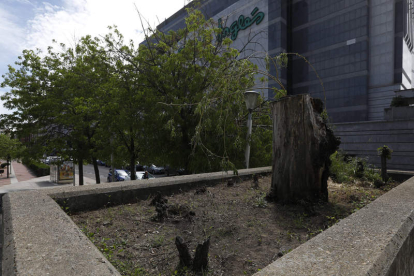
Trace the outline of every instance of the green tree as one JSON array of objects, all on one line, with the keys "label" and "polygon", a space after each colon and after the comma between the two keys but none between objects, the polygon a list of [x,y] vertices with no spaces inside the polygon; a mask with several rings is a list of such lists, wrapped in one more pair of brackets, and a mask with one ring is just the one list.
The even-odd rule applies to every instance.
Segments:
[{"label": "green tree", "polygon": [[10,86],[11,90],[2,96],[6,107],[15,111],[10,115],[2,115],[2,122],[12,129],[17,130],[20,135],[36,134],[37,149],[47,152],[55,150],[65,157],[74,157],[79,165],[80,185],[83,185],[83,163],[86,158],[94,161],[97,183],[100,183],[96,160],[96,141],[100,132],[102,107],[106,101],[107,90],[105,84],[109,77],[109,72],[105,52],[99,45],[99,39],[93,39],[88,36],[79,41],[74,48],[67,48],[61,43],[61,52],[54,52],[52,47],[48,48],[48,53],[42,57],[40,51],[35,52],[28,50],[23,51],[23,55],[16,64],[19,68],[9,67],[9,73],[4,78],[3,87]]},{"label": "green tree", "polygon": [[19,140],[10,138],[10,136],[6,134],[0,134],[0,159],[10,160],[21,157],[24,147]]},{"label": "green tree", "polygon": [[[21,157],[23,152],[24,148],[19,140],[10,138],[11,137],[7,134],[0,134],[0,159],[4,159],[7,163],[11,163],[11,160],[17,158]],[[7,169],[7,177],[9,177],[9,172]]]},{"label": "green tree", "polygon": [[136,176],[135,171],[138,158],[141,157],[142,147],[146,145],[145,125],[144,114],[146,113],[143,86],[140,80],[140,75],[139,71],[131,59],[135,59],[138,55],[138,50],[132,41],[127,45],[124,44],[123,36],[118,30],[114,29],[114,31],[105,36],[106,49],[110,56],[112,65],[111,70],[111,74],[112,94],[110,103],[106,106],[105,119],[108,125],[108,135],[111,136],[113,147],[116,147],[116,154],[127,158],[131,171],[131,180],[135,180]]},{"label": "green tree", "polygon": [[200,11],[190,9],[185,28],[180,30],[163,33],[158,30],[150,30],[145,43],[141,44],[139,50],[139,56],[130,59],[139,72],[145,95],[146,106],[148,110],[144,120],[153,127],[147,129],[146,134],[155,152],[148,152],[144,156],[152,156],[151,160],[160,161],[195,172],[216,170],[221,168],[228,169],[234,169],[238,166],[232,160],[238,161],[243,159],[243,149],[245,137],[245,129],[238,127],[246,112],[244,101],[243,92],[254,85],[254,73],[257,67],[248,60],[239,58],[239,51],[231,47],[231,41],[228,37],[220,42],[215,38],[221,31],[213,20],[206,20]]}]

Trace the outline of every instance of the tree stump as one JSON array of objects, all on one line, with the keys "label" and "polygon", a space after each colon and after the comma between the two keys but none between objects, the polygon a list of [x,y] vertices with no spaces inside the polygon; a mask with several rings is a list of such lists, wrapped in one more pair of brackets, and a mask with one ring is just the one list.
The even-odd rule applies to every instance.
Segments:
[{"label": "tree stump", "polygon": [[333,132],[327,125],[321,116],[323,109],[323,102],[318,99],[313,99],[308,95],[298,95],[285,97],[271,104],[273,124],[273,166],[271,190],[269,196],[278,202],[285,203],[294,203],[301,200],[309,202],[324,201],[328,200],[327,180],[329,176],[330,155],[338,149],[340,140],[334,136]]},{"label": "tree stump", "polygon": [[192,258],[189,252],[188,246],[180,236],[177,236],[175,240],[175,242],[177,249],[179,252],[180,267],[187,267],[187,268],[191,267],[192,263]]},{"label": "tree stump", "polygon": [[208,257],[210,242],[210,237],[201,244],[198,243],[195,254],[193,259],[191,256],[187,245],[184,241],[180,236],[176,236],[175,242],[177,249],[179,252],[179,258],[180,262],[178,268],[181,269],[185,267],[192,270],[194,272],[200,272],[207,271],[208,263]]},{"label": "tree stump", "polygon": [[208,261],[208,255],[210,243],[210,237],[201,244],[198,244],[196,250],[195,255],[193,261],[193,266],[192,270],[195,272],[207,271]]}]

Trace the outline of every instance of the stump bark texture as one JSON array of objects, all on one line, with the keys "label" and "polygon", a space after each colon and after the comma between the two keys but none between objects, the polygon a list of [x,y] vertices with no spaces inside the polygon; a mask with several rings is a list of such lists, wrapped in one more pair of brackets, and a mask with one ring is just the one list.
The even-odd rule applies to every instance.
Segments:
[{"label": "stump bark texture", "polygon": [[330,155],[338,149],[340,140],[334,136],[333,132],[327,125],[321,115],[323,111],[323,102],[318,99],[313,99],[308,95],[299,95],[282,98],[281,100],[272,103],[273,135],[273,161],[272,184],[269,196],[276,201],[283,203],[294,203],[301,200],[308,202],[324,201],[328,200],[327,180],[329,176]]}]

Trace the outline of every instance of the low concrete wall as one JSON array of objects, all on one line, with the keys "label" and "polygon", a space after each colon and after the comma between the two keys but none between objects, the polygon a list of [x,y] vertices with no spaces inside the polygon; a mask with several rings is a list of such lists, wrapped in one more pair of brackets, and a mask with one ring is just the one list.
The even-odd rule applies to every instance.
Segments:
[{"label": "low concrete wall", "polygon": [[347,153],[361,157],[368,157],[370,163],[380,167],[380,158],[377,153],[377,148],[386,145],[390,147],[393,151],[391,160],[387,160],[388,169],[392,169],[404,171],[414,171],[414,117],[410,120],[386,121],[356,122],[357,123],[338,123],[333,126],[335,134],[341,138],[341,143],[340,148]]},{"label": "low concrete wall", "polygon": [[414,276],[414,249],[413,245],[414,239],[414,177],[382,196],[367,206],[336,224],[254,275],[258,276],[311,275],[348,275],[356,276],[360,275],[369,276],[379,275],[390,276]]},{"label": "low concrete wall", "polygon": [[[95,209],[110,204],[126,203],[145,198],[151,193],[159,190],[167,194],[178,190],[191,189],[203,185],[213,185],[231,178],[238,180],[250,178],[252,174],[267,174],[271,172],[271,167],[263,168],[239,171],[239,176],[221,173],[216,173],[176,177],[135,182],[113,183],[80,187],[69,187],[53,189],[10,193],[3,196],[4,247],[3,252],[3,275],[97,275],[102,276],[119,274],[92,243],[86,237],[52,198],[64,204],[63,208],[78,211],[82,209]],[[260,271],[256,276],[273,275],[392,275],[414,275],[414,249],[412,245],[414,241],[414,177],[407,181],[359,211],[348,217]]]},{"label": "low concrete wall", "polygon": [[268,174],[272,171],[270,167],[256,169],[240,170],[238,177],[223,172],[155,179],[143,181],[132,181],[73,187],[73,186],[53,189],[17,192],[5,194],[3,198],[3,226],[4,236],[2,266],[2,275],[12,276],[16,275],[30,275],[93,276],[120,275],[118,271],[110,264],[102,254],[74,223],[62,209],[69,211],[93,210],[108,205],[127,203],[147,198],[152,193],[159,191],[166,194],[188,189],[192,189],[204,185],[211,186],[231,178],[236,181],[251,178],[252,174]]},{"label": "low concrete wall", "polygon": [[398,120],[411,120],[414,116],[414,106],[405,106],[403,107],[395,107],[385,108],[384,110],[384,114],[385,120],[389,121]]}]

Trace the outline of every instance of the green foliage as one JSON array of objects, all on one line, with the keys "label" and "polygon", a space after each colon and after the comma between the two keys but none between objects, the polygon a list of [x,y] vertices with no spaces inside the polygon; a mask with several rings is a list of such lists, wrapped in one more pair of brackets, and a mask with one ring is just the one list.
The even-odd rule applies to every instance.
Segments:
[{"label": "green foliage", "polygon": [[409,106],[408,101],[403,97],[401,96],[397,96],[392,99],[391,104],[390,106],[393,107],[398,107]]},{"label": "green foliage", "polygon": [[162,155],[157,155],[159,160],[177,167],[182,167],[193,172],[216,171],[222,169],[234,170],[243,167],[243,152],[245,145],[246,130],[243,123],[246,112],[243,92],[253,86],[255,65],[246,59],[239,59],[239,52],[231,47],[231,40],[227,38],[220,43],[215,40],[216,35],[221,31],[212,20],[206,20],[201,12],[189,9],[186,21],[186,28],[175,32],[163,33],[157,30],[152,31],[145,44],[140,45],[140,52],[136,63],[141,73],[141,80],[145,85],[145,93],[152,118],[148,118],[153,127],[146,132]]},{"label": "green foliage", "polygon": [[382,157],[385,157],[387,159],[391,159],[391,157],[393,150],[388,147],[389,146],[384,145],[383,147],[379,147],[377,150],[378,155]]},{"label": "green foliage", "polygon": [[68,48],[63,44],[59,45],[60,51],[55,52],[53,47],[49,47],[48,52],[43,54],[38,51],[24,50],[22,56],[16,64],[18,69],[9,66],[9,73],[5,76],[1,87],[11,87],[11,90],[1,97],[7,108],[14,110],[12,114],[1,114],[2,123],[15,130],[18,137],[34,137],[28,145],[28,153],[36,152],[40,153],[56,151],[65,158],[72,157],[81,162],[85,159],[90,159],[95,155],[97,146],[96,140],[101,132],[102,106],[109,101],[106,85],[109,76],[107,55],[99,45],[99,40],[87,36],[77,41],[73,48]]},{"label": "green foliage", "polygon": [[330,169],[332,179],[339,183],[348,183],[352,182],[357,179],[365,180],[374,182],[380,180],[381,180],[380,174],[376,171],[374,166],[367,163],[366,159],[355,157],[346,157],[342,153],[338,151],[332,154],[330,158],[332,162]]},{"label": "green foliage", "polygon": [[259,208],[265,208],[267,207],[267,203],[266,198],[265,200],[266,194],[262,192],[258,194],[255,200],[255,204],[254,205]]},{"label": "green foliage", "polygon": [[24,152],[24,147],[21,143],[21,142],[16,139],[12,139],[9,135],[5,134],[0,134],[0,158],[6,160],[10,158],[13,159],[21,157],[23,150]]},{"label": "green foliage", "polygon": [[[218,43],[216,36],[222,31],[212,19],[207,20],[200,11],[189,9],[185,28],[167,33],[149,29],[144,43],[137,46],[132,42],[125,44],[121,32],[110,27],[110,33],[103,38],[82,37],[72,48],[60,43],[56,50],[50,46],[46,54],[39,51],[24,50],[15,67],[10,66],[1,86],[12,88],[1,97],[6,107],[13,110],[12,114],[1,114],[2,123],[15,131],[18,137],[34,137],[27,145],[27,154],[34,159],[40,158],[39,154],[55,151],[65,159],[72,158],[78,163],[96,159],[109,160],[114,153],[113,165],[120,166],[127,162],[133,167],[138,159],[141,163],[167,165],[193,172],[217,171],[221,169],[235,172],[244,166],[244,150],[246,146],[246,110],[243,93],[254,85],[254,79],[258,67],[247,59],[240,59],[240,52],[231,47],[232,40],[227,38]],[[248,142],[252,145],[251,166],[270,165],[271,156],[271,144],[270,114],[268,106],[261,99],[254,120],[255,126]],[[280,67],[286,66],[288,61],[287,53],[268,61]],[[278,98],[286,95],[286,90],[282,88],[277,91]]]},{"label": "green foliage", "polygon": [[50,168],[48,165],[38,162],[27,157],[26,157],[22,159],[22,163],[31,169],[38,177],[43,176],[50,175]]}]

